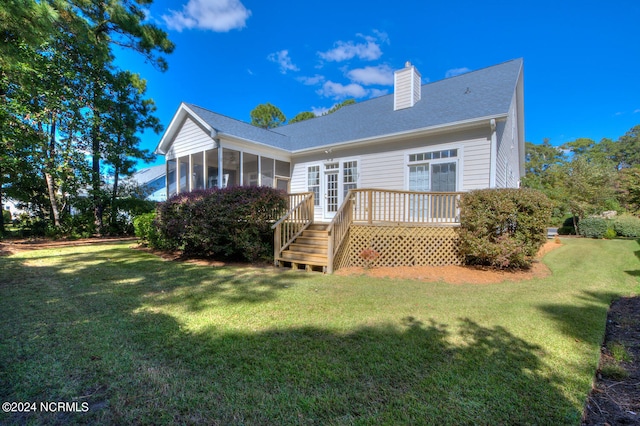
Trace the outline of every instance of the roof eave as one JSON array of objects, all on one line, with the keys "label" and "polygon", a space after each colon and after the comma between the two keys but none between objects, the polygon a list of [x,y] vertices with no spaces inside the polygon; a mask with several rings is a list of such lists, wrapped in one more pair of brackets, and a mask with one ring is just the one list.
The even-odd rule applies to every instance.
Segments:
[{"label": "roof eave", "polygon": [[223,132],[219,132],[218,135],[220,137],[232,141],[257,145],[267,148],[272,150],[279,151],[285,154],[289,155],[293,152],[291,150],[284,148],[277,147],[273,145],[258,141],[241,137],[228,133]]}]

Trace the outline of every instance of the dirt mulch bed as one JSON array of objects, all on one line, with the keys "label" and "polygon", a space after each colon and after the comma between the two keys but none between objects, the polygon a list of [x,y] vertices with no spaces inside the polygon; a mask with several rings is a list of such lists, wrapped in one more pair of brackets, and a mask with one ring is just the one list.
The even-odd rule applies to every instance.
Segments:
[{"label": "dirt mulch bed", "polygon": [[[601,357],[599,367],[593,387],[587,399],[584,411],[582,425],[586,426],[599,425],[640,425],[640,296],[623,298],[613,302],[608,313],[605,338],[601,351]],[[629,361],[616,362],[626,373],[627,377],[605,377],[606,371],[603,367],[616,363],[611,350],[613,344],[618,344],[625,348],[630,357]]]},{"label": "dirt mulch bed", "polygon": [[[502,271],[486,268],[467,266],[421,266],[399,267],[378,267],[367,269],[360,267],[351,267],[338,269],[334,274],[343,276],[356,275],[365,275],[373,277],[384,277],[394,279],[413,279],[429,281],[440,281],[452,284],[472,283],[477,284],[490,284],[502,282],[507,280],[512,281],[528,280],[534,278],[542,278],[551,274],[547,266],[536,260],[531,269],[524,271]],[[550,251],[562,245],[551,239],[539,250],[538,259]]]}]

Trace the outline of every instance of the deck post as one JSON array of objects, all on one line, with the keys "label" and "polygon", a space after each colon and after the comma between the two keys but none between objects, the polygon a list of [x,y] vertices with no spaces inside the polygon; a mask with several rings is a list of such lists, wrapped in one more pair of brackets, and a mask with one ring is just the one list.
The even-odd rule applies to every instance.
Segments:
[{"label": "deck post", "polygon": [[281,242],[281,224],[277,224],[274,234],[274,262],[275,266],[276,266],[280,265],[278,260],[280,256]]},{"label": "deck post", "polygon": [[331,229],[328,234],[327,243],[327,262],[326,273],[328,274],[332,274],[333,272],[334,255],[333,246],[333,230]]},{"label": "deck post", "polygon": [[372,225],[373,219],[373,192],[372,190],[368,190],[368,223]]}]

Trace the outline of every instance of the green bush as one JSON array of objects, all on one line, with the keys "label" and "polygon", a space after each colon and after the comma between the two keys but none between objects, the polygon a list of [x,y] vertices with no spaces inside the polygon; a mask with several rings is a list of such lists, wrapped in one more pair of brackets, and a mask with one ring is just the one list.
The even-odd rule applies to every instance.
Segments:
[{"label": "green bush", "polygon": [[607,219],[600,217],[588,217],[581,220],[578,226],[578,231],[581,236],[588,238],[597,238],[599,239],[604,237],[609,227]]},{"label": "green bush", "polygon": [[[557,231],[558,235],[576,235],[576,230],[574,224],[574,218],[573,216],[569,216],[564,219],[561,226],[559,227]],[[576,223],[579,220],[576,216]]]},{"label": "green bush", "polygon": [[12,222],[12,216],[10,211],[8,210],[4,210],[4,209],[2,210],[3,222],[5,225],[13,223]]},{"label": "green bush", "polygon": [[460,253],[466,264],[482,265],[500,268],[528,268],[542,245],[546,242],[546,228],[550,219],[553,206],[551,202],[542,192],[531,189],[487,189],[468,192],[463,195],[460,204],[461,212]]},{"label": "green bush", "polygon": [[559,230],[557,231],[558,235],[576,235],[575,228],[572,226],[563,226],[557,229]]},{"label": "green bush", "polygon": [[272,222],[286,207],[286,194],[280,190],[264,187],[231,187],[231,188],[196,191],[173,197],[158,206],[157,224],[161,235],[170,247],[182,250],[187,257],[217,257],[230,259],[251,261],[270,258],[273,253],[273,231],[271,227]]},{"label": "green bush", "polygon": [[162,243],[162,239],[155,220],[156,218],[156,212],[147,213],[136,216],[133,220],[133,225],[135,236],[139,239],[140,243],[147,245],[153,248],[157,248],[161,249],[165,248]]},{"label": "green bush", "polygon": [[608,228],[605,233],[603,237],[606,239],[612,239],[616,238],[617,235],[615,230],[612,228]]},{"label": "green bush", "polygon": [[630,237],[635,238],[640,237],[640,218],[630,215],[623,215],[616,217],[613,221],[613,228],[619,237]]}]

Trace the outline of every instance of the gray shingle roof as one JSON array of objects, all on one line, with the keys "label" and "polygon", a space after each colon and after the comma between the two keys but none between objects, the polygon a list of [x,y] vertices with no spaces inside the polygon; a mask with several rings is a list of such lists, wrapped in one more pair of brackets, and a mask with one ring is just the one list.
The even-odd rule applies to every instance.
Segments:
[{"label": "gray shingle roof", "polygon": [[185,103],[189,108],[208,124],[221,134],[225,134],[251,141],[287,150],[291,150],[290,138],[281,134],[277,131],[269,130],[254,126],[248,123],[219,114],[193,104]]},{"label": "gray shingle roof", "polygon": [[240,121],[223,116],[193,105],[187,105],[197,114],[220,133],[228,134],[279,148],[295,151],[415,130],[444,125],[451,123],[507,114],[511,103],[523,63],[522,58],[443,80],[423,85],[421,99],[414,107],[393,111],[393,94],[383,96],[344,107],[332,114],[280,127],[275,130],[265,130]]}]

